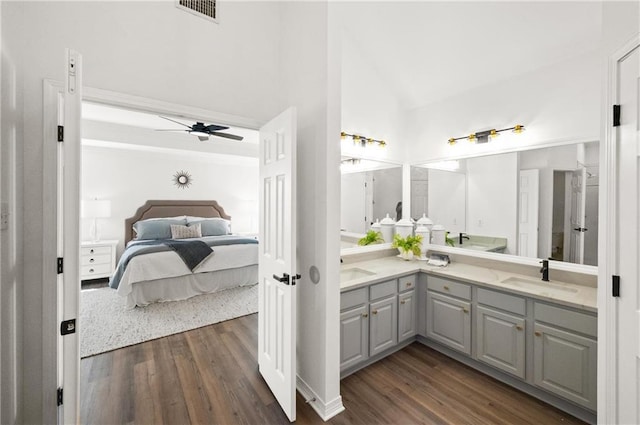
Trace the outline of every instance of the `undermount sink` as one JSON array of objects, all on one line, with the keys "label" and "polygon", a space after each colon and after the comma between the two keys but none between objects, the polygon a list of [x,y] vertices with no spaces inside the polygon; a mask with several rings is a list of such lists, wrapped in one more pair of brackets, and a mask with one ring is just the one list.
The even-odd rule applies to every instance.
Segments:
[{"label": "undermount sink", "polygon": [[374,275],[377,273],[366,270],[358,268],[353,268],[351,269],[340,270],[340,277],[341,281],[348,281]]},{"label": "undermount sink", "polygon": [[502,280],[502,283],[508,284],[525,289],[540,290],[551,290],[564,292],[571,293],[576,293],[577,289],[560,284],[549,282],[545,282],[541,280],[528,279],[524,278],[515,277],[512,277]]}]

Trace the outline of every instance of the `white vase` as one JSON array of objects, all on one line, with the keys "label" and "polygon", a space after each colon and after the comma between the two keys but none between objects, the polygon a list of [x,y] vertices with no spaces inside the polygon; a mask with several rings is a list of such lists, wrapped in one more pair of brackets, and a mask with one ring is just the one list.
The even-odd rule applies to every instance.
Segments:
[{"label": "white vase", "polygon": [[414,256],[414,255],[413,251],[409,250],[408,251],[404,251],[400,248],[398,248],[401,258],[403,258],[405,260],[412,260]]}]

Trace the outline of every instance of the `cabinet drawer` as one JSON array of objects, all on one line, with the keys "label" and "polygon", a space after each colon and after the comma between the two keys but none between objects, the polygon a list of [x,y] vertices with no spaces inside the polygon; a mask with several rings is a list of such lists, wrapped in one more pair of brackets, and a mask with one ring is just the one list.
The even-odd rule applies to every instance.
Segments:
[{"label": "cabinet drawer", "polygon": [[367,288],[365,287],[359,289],[341,293],[341,299],[340,306],[341,310],[348,309],[360,305],[365,304],[368,300]]},{"label": "cabinet drawer", "polygon": [[429,290],[431,290],[443,293],[467,300],[471,300],[471,286],[469,285],[433,276],[427,276],[427,286]]},{"label": "cabinet drawer", "polygon": [[552,324],[571,330],[594,337],[597,337],[597,317],[584,313],[568,310],[564,308],[537,302],[534,305],[534,317],[536,321],[544,322]]},{"label": "cabinet drawer", "polygon": [[104,255],[111,255],[112,250],[112,246],[97,246],[93,247],[81,247],[80,254],[81,256]]},{"label": "cabinet drawer", "polygon": [[477,293],[477,299],[479,304],[490,306],[513,313],[524,316],[526,312],[526,300],[523,298],[498,292],[487,290],[482,288],[478,288]]},{"label": "cabinet drawer", "polygon": [[81,265],[84,266],[91,265],[106,264],[110,264],[112,259],[111,255],[84,255],[82,256],[81,257]]},{"label": "cabinet drawer", "polygon": [[81,266],[81,277],[84,279],[90,279],[94,276],[106,275],[110,275],[112,271],[110,265],[111,264],[100,264],[96,265]]},{"label": "cabinet drawer", "polygon": [[405,276],[398,279],[398,292],[401,293],[410,290],[414,289],[416,285],[416,276],[414,273],[413,275]]},{"label": "cabinet drawer", "polygon": [[370,290],[370,300],[374,300],[396,294],[397,288],[397,280],[396,279],[384,282],[373,285],[371,285]]}]

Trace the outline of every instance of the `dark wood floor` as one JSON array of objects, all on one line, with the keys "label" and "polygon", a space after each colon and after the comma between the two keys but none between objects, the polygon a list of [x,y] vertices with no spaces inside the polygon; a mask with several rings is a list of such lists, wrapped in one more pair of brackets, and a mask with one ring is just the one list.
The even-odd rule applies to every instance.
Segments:
[{"label": "dark wood floor", "polygon": [[[287,419],[259,374],[257,366],[257,313],[240,318],[83,359],[81,363],[81,424],[288,424]],[[341,383],[341,392],[346,411],[331,420],[331,424],[578,424],[582,422],[556,409],[453,360],[419,343],[414,344],[344,379]],[[320,424],[324,423],[298,394],[297,407],[297,424]]]}]

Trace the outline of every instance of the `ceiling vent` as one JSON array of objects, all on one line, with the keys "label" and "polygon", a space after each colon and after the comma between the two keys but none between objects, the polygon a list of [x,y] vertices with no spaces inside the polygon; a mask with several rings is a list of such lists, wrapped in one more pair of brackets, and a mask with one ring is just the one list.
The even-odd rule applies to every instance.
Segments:
[{"label": "ceiling vent", "polygon": [[176,0],[177,7],[181,9],[189,12],[195,15],[217,22],[217,17],[216,0]]}]

